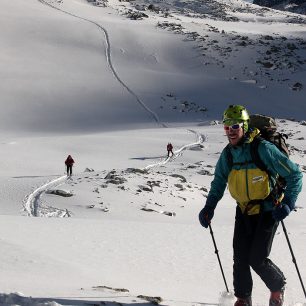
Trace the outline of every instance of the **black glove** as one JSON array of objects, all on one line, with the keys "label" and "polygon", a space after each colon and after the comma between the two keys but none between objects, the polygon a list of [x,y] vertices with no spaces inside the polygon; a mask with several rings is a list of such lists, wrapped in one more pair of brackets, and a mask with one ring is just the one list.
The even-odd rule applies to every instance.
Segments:
[{"label": "black glove", "polygon": [[281,221],[287,217],[294,208],[295,207],[295,203],[294,202],[289,200],[289,199],[284,198],[283,202],[280,205],[276,206],[272,212],[272,217],[277,221]]},{"label": "black glove", "polygon": [[199,214],[199,218],[200,224],[207,229],[214,215],[214,211],[216,207],[217,203],[217,200],[212,197],[208,197],[206,203],[204,207],[200,212]]}]

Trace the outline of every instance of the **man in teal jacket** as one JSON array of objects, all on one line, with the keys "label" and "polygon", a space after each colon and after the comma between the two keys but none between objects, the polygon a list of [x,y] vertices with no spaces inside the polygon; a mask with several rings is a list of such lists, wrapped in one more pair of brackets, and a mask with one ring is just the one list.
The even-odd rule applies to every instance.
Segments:
[{"label": "man in teal jacket", "polygon": [[[200,211],[199,218],[201,225],[207,229],[214,215],[214,210],[222,197],[227,185],[232,196],[237,202],[233,244],[234,257],[233,274],[234,292],[237,299],[234,306],[252,306],[252,301],[251,297],[253,284],[250,267],[259,275],[271,292],[269,306],[282,306],[284,300],[285,278],[280,269],[268,258],[276,230],[280,221],[287,217],[294,208],[298,195],[302,188],[302,174],[298,166],[294,163],[273,144],[261,139],[258,148],[259,157],[266,167],[267,171],[258,168],[252,159],[251,150],[251,143],[260,132],[256,129],[249,129],[249,116],[247,111],[242,105],[231,105],[223,114],[224,129],[229,141],[229,149],[233,160],[230,164],[227,149],[223,150],[216,166],[214,178],[204,208]],[[277,195],[275,191],[278,175],[286,180],[286,189]],[[276,207],[275,202],[281,203]]]}]

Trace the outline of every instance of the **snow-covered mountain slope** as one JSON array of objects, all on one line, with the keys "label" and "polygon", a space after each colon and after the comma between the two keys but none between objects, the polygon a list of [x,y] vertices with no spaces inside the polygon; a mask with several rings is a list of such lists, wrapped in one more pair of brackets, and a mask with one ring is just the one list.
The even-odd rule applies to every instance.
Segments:
[{"label": "snow-covered mountain slope", "polygon": [[[225,290],[211,237],[198,223],[198,212],[203,207],[218,156],[226,143],[222,126],[218,122],[225,107],[232,103],[245,104],[251,113],[258,112],[296,120],[279,120],[281,131],[288,133],[292,159],[306,172],[305,149],[305,20],[303,16],[266,9],[240,1],[156,1],[16,0],[0,0],[0,107],[0,201],[0,305],[134,305],[145,306],[150,302],[168,306],[233,305],[232,295],[220,296]],[[226,190],[212,224],[228,284],[232,292],[232,236],[235,204]],[[278,229],[271,256],[282,268],[287,278],[286,305],[303,304],[304,298],[283,233]],[[297,210],[285,220],[301,273],[305,279],[305,190],[297,201]],[[266,305],[270,293],[254,274],[253,305]],[[72,179],[66,179],[64,161],[69,153],[75,160]],[[170,141],[174,146],[174,157],[166,158],[166,145]]]},{"label": "snow-covered mountain slope", "polygon": [[[86,1],[44,1],[32,0],[28,2],[3,0],[1,4],[1,91],[2,92],[0,130],[17,134],[29,132],[41,133],[86,132],[116,129],[125,126],[135,127],[144,124],[160,126],[168,122],[199,122],[220,117],[216,104],[222,108],[231,103],[242,103],[247,105],[252,112],[262,112],[263,104],[268,112],[280,117],[292,117],[301,120],[305,109],[304,100],[306,47],[304,28],[306,18],[302,16],[265,9],[242,1],[211,1],[198,5],[191,1],[142,1],[125,2],[114,0],[106,2],[106,6],[96,6]],[[290,104],[288,110],[279,105]],[[12,119],[18,117],[18,124]],[[123,123],[122,116],[126,117]]]},{"label": "snow-covered mountain slope", "polygon": [[[0,299],[6,305],[58,305],[117,304],[128,305],[133,304],[146,305],[142,296],[162,298],[161,305],[188,306],[204,303],[218,303],[225,289],[209,232],[204,230],[198,223],[197,214],[204,204],[218,155],[227,142],[219,125],[195,127],[196,131],[185,128],[151,129],[103,133],[82,139],[82,137],[70,137],[70,148],[76,161],[73,178],[67,179],[61,174],[48,176],[41,170],[47,166],[60,172],[57,147],[65,147],[66,138],[33,138],[27,148],[22,141],[15,144],[21,152],[25,150],[33,154],[26,163],[14,171],[20,174],[9,179],[1,178],[1,194],[2,200],[0,222],[2,251],[0,257],[1,266]],[[232,254],[231,243],[235,205],[227,190],[219,205],[212,225],[229,287],[232,291]],[[303,301],[303,296],[283,233],[279,228],[271,257],[280,265],[287,277],[286,306]],[[304,190],[297,203],[297,212],[288,217],[286,223],[302,275],[306,274],[303,254],[305,250],[305,211],[304,206],[305,194]],[[283,121],[280,127],[290,134],[292,158],[306,171],[305,148],[306,127],[297,122]],[[269,294],[261,281],[254,276],[254,288],[253,299],[257,305],[265,305]],[[165,153],[165,140],[170,140],[174,145],[174,156],[168,159]],[[39,163],[35,171],[37,177],[32,176],[33,160]],[[54,148],[56,156],[48,155],[49,148],[45,142]],[[3,145],[2,158],[8,159],[8,153]],[[222,305],[231,305],[233,298],[229,297]],[[15,291],[21,292],[24,296],[14,295]],[[12,170],[15,165],[8,165]]]}]

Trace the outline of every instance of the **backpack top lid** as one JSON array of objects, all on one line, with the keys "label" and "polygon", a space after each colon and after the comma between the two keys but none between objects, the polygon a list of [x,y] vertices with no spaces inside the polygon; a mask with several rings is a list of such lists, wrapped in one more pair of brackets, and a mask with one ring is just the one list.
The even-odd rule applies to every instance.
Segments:
[{"label": "backpack top lid", "polygon": [[250,116],[249,127],[252,128],[256,128],[260,130],[261,134],[270,134],[275,133],[278,127],[276,122],[274,118],[268,116],[256,114]]},{"label": "backpack top lid", "polygon": [[[256,114],[250,116],[250,120],[249,124],[250,128],[256,128],[261,131],[260,132],[260,136],[264,139],[272,143],[278,147],[282,152],[288,156],[290,154],[287,143],[286,144],[286,139],[288,139],[288,135],[284,134],[281,133],[277,131],[278,127],[276,122],[274,118],[268,116]],[[256,143],[257,141],[253,142]]]}]

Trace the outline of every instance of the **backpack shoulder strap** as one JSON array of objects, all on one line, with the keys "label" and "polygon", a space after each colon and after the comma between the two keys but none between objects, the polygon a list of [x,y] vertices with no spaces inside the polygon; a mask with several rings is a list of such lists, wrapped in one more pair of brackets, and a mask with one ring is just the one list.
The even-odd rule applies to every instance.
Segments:
[{"label": "backpack shoulder strap", "polygon": [[[248,164],[253,161],[253,155],[251,154],[252,159],[248,161],[238,162],[234,162],[232,153],[231,152],[230,145],[228,144],[225,148],[226,159],[227,159],[229,169],[232,169],[234,165],[238,165],[240,166]],[[260,160],[260,157],[257,158]],[[252,152],[252,149],[251,150]],[[259,154],[258,155],[259,157]]]},{"label": "backpack shoulder strap", "polygon": [[[255,137],[251,143],[250,154],[251,152],[251,159],[257,167],[263,171],[268,172],[267,166],[264,163],[261,159],[261,158],[258,151],[259,144],[265,139],[257,135],[257,137]],[[229,143],[225,148],[225,152],[228,163],[229,168],[231,169],[233,166],[234,165],[233,158],[230,148]]]},{"label": "backpack shoulder strap", "polygon": [[228,143],[227,146],[225,148],[225,152],[229,168],[230,170],[233,166],[233,157]]},{"label": "backpack shoulder strap", "polygon": [[266,165],[264,163],[261,159],[258,150],[258,148],[260,144],[264,139],[262,137],[258,136],[256,137],[255,137],[251,143],[251,147],[250,154],[251,152],[251,157],[256,166],[263,171],[268,172],[267,169]]}]

